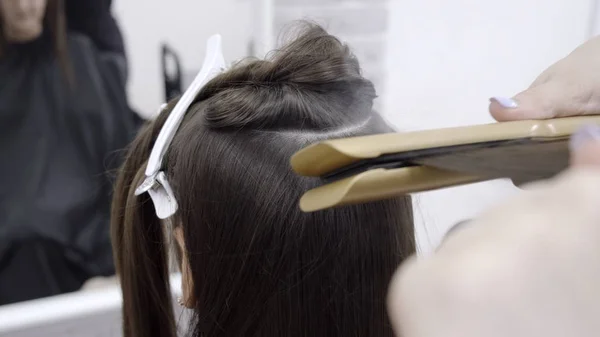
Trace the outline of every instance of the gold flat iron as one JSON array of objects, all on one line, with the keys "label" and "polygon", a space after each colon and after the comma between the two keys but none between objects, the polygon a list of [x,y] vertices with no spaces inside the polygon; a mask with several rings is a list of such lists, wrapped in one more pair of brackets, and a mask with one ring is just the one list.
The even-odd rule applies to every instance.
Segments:
[{"label": "gold flat iron", "polygon": [[292,156],[291,163],[293,170],[300,175],[321,178],[325,184],[306,192],[300,200],[300,206],[303,211],[310,212],[348,204],[369,202],[404,194],[426,191],[499,178],[511,178],[516,185],[550,177],[566,168],[569,160],[568,139],[580,126],[587,124],[600,124],[600,116],[582,116],[547,120],[505,122],[481,125],[402,133],[393,133],[329,140],[308,146]]}]

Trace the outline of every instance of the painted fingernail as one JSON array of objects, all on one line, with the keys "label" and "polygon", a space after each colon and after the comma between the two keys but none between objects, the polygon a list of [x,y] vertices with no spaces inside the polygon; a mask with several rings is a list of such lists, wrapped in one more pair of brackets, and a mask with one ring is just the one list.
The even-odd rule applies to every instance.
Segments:
[{"label": "painted fingernail", "polygon": [[596,142],[600,142],[600,126],[596,125],[586,125],[581,127],[571,136],[569,145],[571,150],[575,150],[579,148],[584,144],[592,141]]},{"label": "painted fingernail", "polygon": [[509,109],[513,109],[518,107],[518,104],[514,99],[505,97],[494,97],[489,99],[492,102],[496,102],[502,106],[503,107]]}]

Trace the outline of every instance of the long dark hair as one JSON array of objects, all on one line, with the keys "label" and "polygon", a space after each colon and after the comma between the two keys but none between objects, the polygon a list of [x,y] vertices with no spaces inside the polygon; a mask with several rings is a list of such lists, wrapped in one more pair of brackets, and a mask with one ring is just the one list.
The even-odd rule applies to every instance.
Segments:
[{"label": "long dark hair", "polygon": [[[53,45],[54,53],[57,59],[62,72],[65,77],[65,79],[69,85],[74,85],[74,75],[68,49],[67,40],[67,25],[65,11],[64,0],[47,0],[46,9],[44,17],[44,30],[48,30],[49,37],[51,36]],[[4,53],[8,44],[8,42],[2,29],[0,29],[0,58]]]},{"label": "long dark hair", "polygon": [[[300,36],[266,60],[243,61],[208,83],[189,110],[167,154],[164,166],[181,209],[169,222],[182,227],[192,275],[195,306],[189,332],[194,336],[354,336],[377,337],[394,336],[386,315],[385,298],[388,284],[396,267],[415,250],[411,200],[406,197],[306,214],[299,210],[298,201],[302,193],[318,184],[319,179],[296,176],[290,168],[289,159],[294,152],[315,141],[329,138],[389,132],[393,131],[372,108],[375,91],[372,83],[362,77],[358,63],[347,47],[320,27],[309,24]],[[171,102],[155,121],[142,131],[132,145],[117,183],[113,207],[112,234],[116,264],[123,292],[124,336],[172,337],[176,335],[169,288],[165,226],[156,217],[151,201],[146,195],[134,196],[134,189],[142,182],[147,158],[160,129],[175,103]]]}]

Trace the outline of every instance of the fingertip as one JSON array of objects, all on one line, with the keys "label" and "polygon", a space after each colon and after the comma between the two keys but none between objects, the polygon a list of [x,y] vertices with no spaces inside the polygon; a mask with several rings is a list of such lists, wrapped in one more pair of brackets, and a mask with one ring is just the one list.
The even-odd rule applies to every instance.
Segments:
[{"label": "fingertip", "polygon": [[528,116],[532,114],[529,113],[518,105],[512,107],[502,103],[496,98],[490,98],[490,102],[488,108],[491,115],[496,121],[501,122],[522,120],[527,119],[532,119]]},{"label": "fingertip", "polygon": [[490,114],[495,120],[500,121],[498,118],[498,105],[494,102],[490,100],[488,108],[488,110]]},{"label": "fingertip", "polygon": [[511,120],[511,117],[509,113],[507,113],[506,109],[502,107],[499,103],[490,99],[489,108],[488,108],[491,115],[497,122],[507,121]]},{"label": "fingertip", "polygon": [[596,167],[600,167],[600,143],[596,142],[588,142],[576,150],[571,154],[571,165],[575,167],[592,166]]},{"label": "fingertip", "polygon": [[571,165],[576,167],[585,166],[593,166],[600,167],[600,127],[595,125],[587,125],[587,126],[580,128],[576,133],[572,135],[570,140],[571,160]]},{"label": "fingertip", "polygon": [[556,85],[539,85],[528,89],[510,98],[499,96],[492,97],[490,100],[490,114],[498,121],[538,120],[552,118],[556,116],[556,112],[558,107],[556,103],[556,98],[561,92]]},{"label": "fingertip", "polygon": [[490,98],[490,101],[495,103],[501,106],[502,108],[507,109],[515,109],[519,107],[518,103],[515,99],[507,97],[498,96]]},{"label": "fingertip", "polygon": [[549,110],[542,108],[536,108],[528,104],[523,104],[516,108],[507,109],[500,105],[496,102],[491,102],[489,106],[489,110],[491,115],[496,121],[501,122],[517,121],[526,120],[541,120],[551,118],[555,117]]},{"label": "fingertip", "polygon": [[490,113],[494,119],[500,122],[526,119],[527,114],[523,114],[524,110],[522,106],[519,101],[514,98],[505,97],[501,96],[496,96],[489,99],[490,100],[489,109]]}]

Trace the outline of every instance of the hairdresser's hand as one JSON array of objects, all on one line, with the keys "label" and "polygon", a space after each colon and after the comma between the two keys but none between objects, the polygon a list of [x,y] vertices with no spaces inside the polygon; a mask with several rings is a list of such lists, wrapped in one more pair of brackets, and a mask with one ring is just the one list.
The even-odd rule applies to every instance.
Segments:
[{"label": "hairdresser's hand", "polygon": [[573,167],[556,178],[529,186],[515,198],[452,231],[434,256],[410,260],[403,265],[392,282],[389,299],[390,316],[399,335],[405,337],[530,337],[534,336],[555,337],[573,336],[577,337],[600,336],[600,142],[581,141],[600,135],[598,129],[589,129],[577,135],[577,150],[572,157]]},{"label": "hairdresser's hand", "polygon": [[581,115],[600,114],[600,36],[588,41],[579,47],[569,55],[551,66],[538,77],[528,89],[511,98],[503,97],[491,98],[490,111],[493,117],[499,121],[504,121],[530,119],[542,119]]}]

